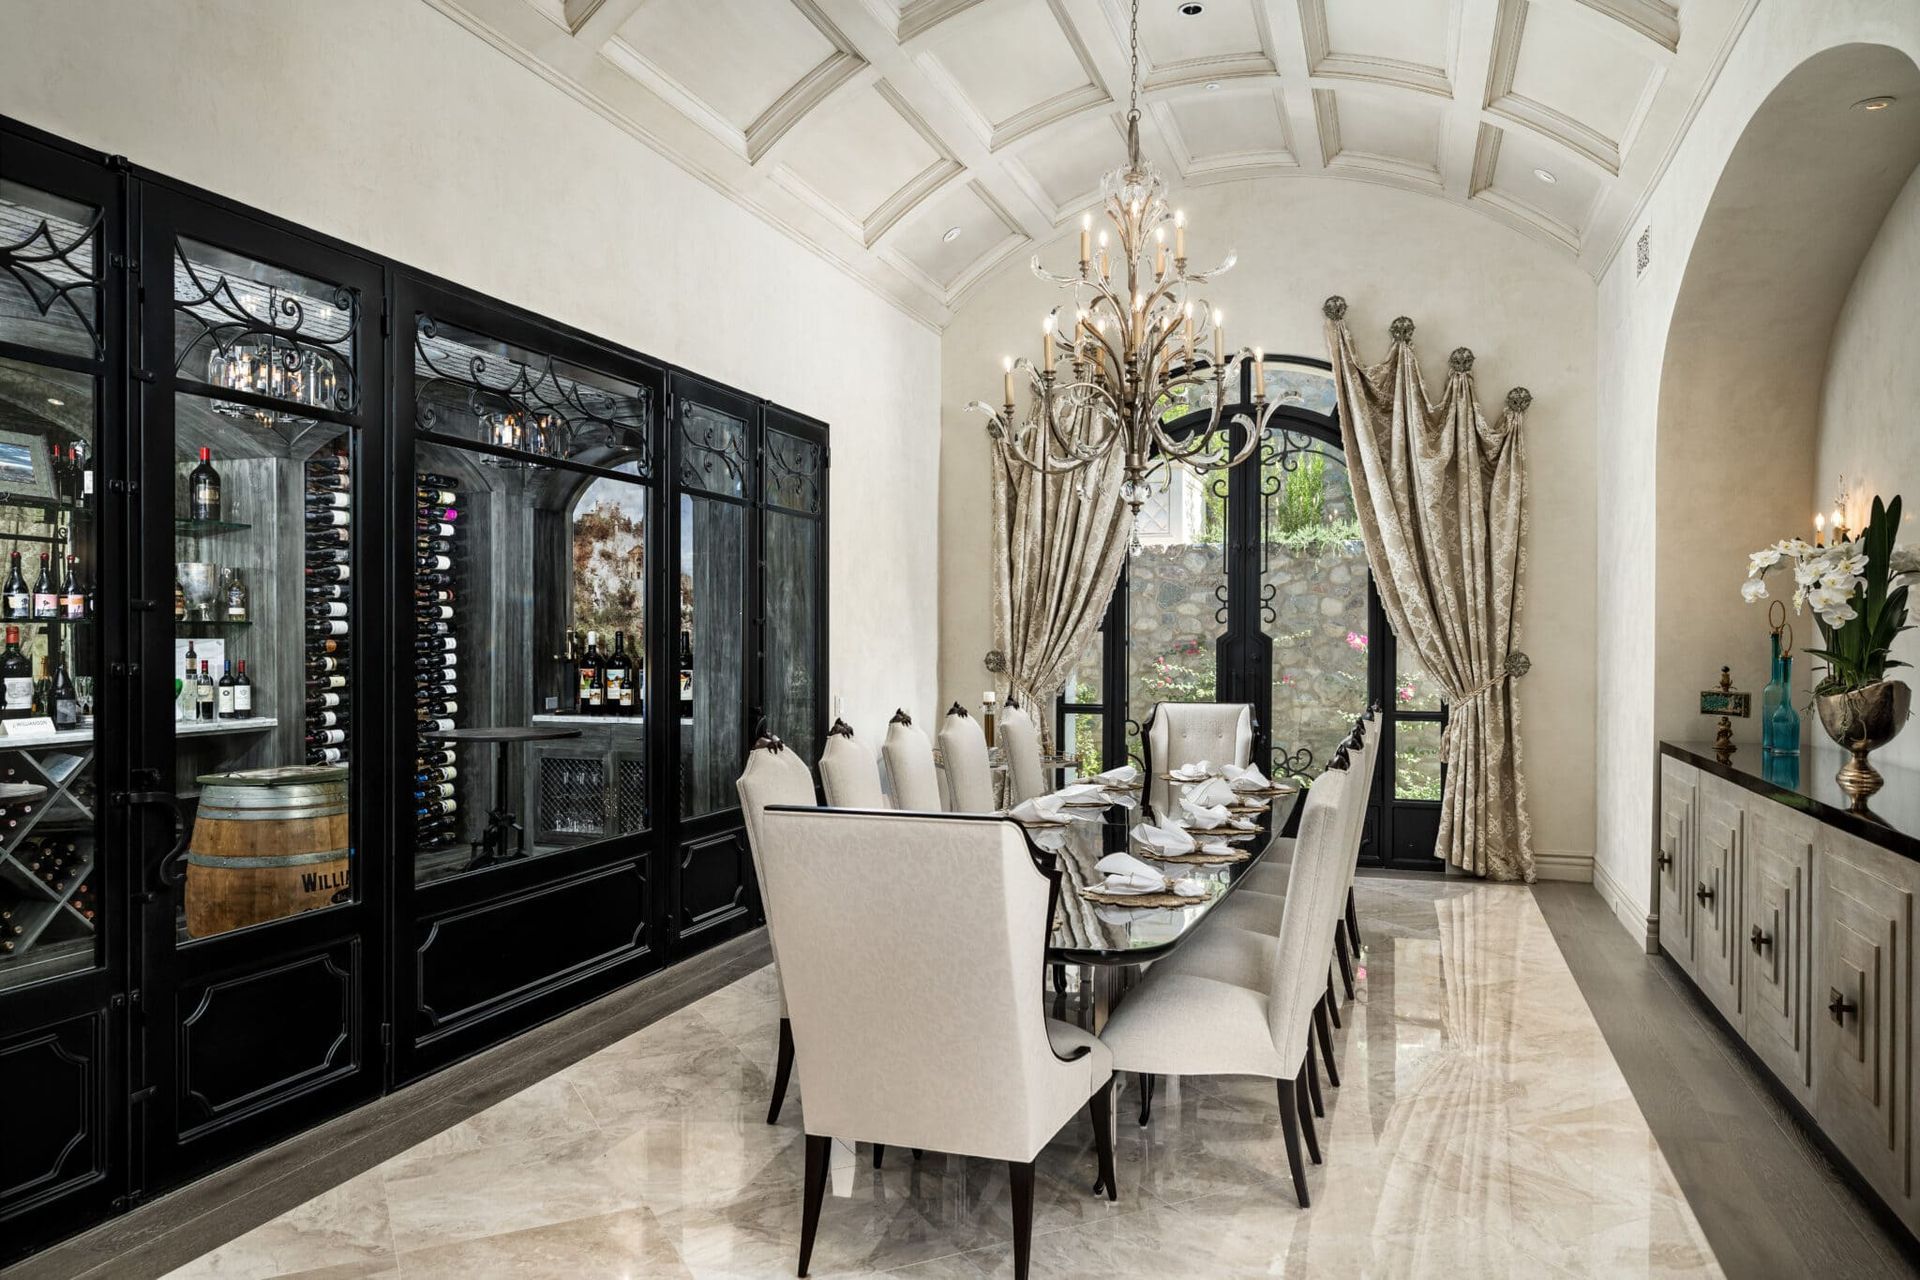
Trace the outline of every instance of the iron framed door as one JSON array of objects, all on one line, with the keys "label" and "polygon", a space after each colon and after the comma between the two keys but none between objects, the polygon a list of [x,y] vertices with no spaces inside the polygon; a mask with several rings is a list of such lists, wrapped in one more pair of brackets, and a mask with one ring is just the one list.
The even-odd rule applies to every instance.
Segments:
[{"label": "iron framed door", "polygon": [[[389,584],[379,555],[384,447],[383,271],[376,262],[208,196],[157,179],[138,185],[137,555],[129,587],[139,678],[132,683],[133,799],[143,817],[136,858],[141,899],[133,1084],[149,1188],[176,1183],[378,1094],[383,1084],[384,847],[383,738],[374,711],[387,662],[379,627]],[[327,781],[268,813],[240,812],[232,790],[200,800],[216,774],[310,763],[344,768],[345,847],[340,849],[339,782]],[[174,686],[188,646],[211,675],[227,663],[251,662],[249,695],[221,693],[209,712]],[[193,473],[203,459],[219,473],[219,498],[209,509]],[[213,601],[202,600],[204,578],[217,581]]]},{"label": "iron framed door", "polygon": [[[7,456],[0,505],[8,531],[0,548],[37,563],[41,554],[95,586],[95,600],[71,611],[63,594],[52,617],[29,599],[24,621],[14,599],[3,609],[25,666],[44,662],[86,682],[88,718],[74,725],[50,707],[48,725],[0,742],[0,890],[0,1266],[126,1206],[140,1194],[130,1183],[126,1072],[129,805],[110,803],[126,792],[127,593],[124,571],[128,543],[126,465],[125,166],[0,119],[0,447]],[[4,710],[11,730],[30,709],[13,696],[33,680],[8,672]]]}]

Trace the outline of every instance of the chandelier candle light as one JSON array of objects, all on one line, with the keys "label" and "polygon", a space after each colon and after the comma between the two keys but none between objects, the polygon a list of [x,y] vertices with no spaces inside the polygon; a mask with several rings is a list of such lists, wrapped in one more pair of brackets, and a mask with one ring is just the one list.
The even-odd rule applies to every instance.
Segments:
[{"label": "chandelier candle light", "polygon": [[[1128,163],[1103,178],[1104,211],[1113,228],[1123,271],[1118,283],[1106,228],[1094,234],[1092,213],[1082,217],[1077,273],[1061,276],[1042,269],[1038,254],[1031,260],[1034,273],[1072,295],[1044,318],[1040,362],[1005,357],[1001,406],[975,401],[967,406],[988,416],[988,432],[1021,465],[1043,474],[1076,472],[1118,448],[1124,461],[1120,495],[1136,517],[1152,491],[1147,479],[1157,467],[1184,463],[1198,473],[1237,465],[1254,455],[1281,400],[1267,401],[1261,350],[1226,350],[1222,313],[1190,292],[1233,267],[1233,253],[1211,271],[1189,271],[1184,213],[1168,207],[1164,181],[1139,152],[1138,0],[1132,9]],[[1212,415],[1199,429],[1172,436],[1161,425],[1167,409],[1189,404],[1192,391],[1212,384]],[[1252,410],[1226,411],[1228,378],[1250,359],[1254,400]],[[1024,413],[1016,405],[1017,382],[1029,390]]]}]

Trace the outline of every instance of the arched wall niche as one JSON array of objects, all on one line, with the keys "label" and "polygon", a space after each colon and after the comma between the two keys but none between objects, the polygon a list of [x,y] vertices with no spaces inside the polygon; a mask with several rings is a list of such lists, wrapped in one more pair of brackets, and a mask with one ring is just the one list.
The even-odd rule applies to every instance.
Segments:
[{"label": "arched wall niche", "polygon": [[[1717,182],[1683,272],[1666,341],[1659,388],[1654,565],[1613,565],[1614,573],[1652,573],[1656,594],[1655,627],[1646,644],[1655,679],[1656,734],[1662,738],[1701,738],[1709,725],[1696,714],[1698,690],[1709,687],[1722,663],[1732,666],[1737,687],[1757,692],[1768,677],[1765,613],[1743,601],[1738,591],[1747,553],[1786,535],[1811,535],[1812,516],[1826,496],[1815,491],[1822,394],[1836,320],[1887,212],[1920,159],[1920,69],[1903,50],[1859,42],[1828,48],[1798,64],[1773,90],[1747,123]],[[1875,95],[1895,95],[1914,109],[1864,113],[1853,104]],[[1799,647],[1818,645],[1812,618],[1793,619]],[[1736,741],[1758,744],[1757,725],[1737,723]],[[1805,692],[1804,661],[1794,674]]]}]

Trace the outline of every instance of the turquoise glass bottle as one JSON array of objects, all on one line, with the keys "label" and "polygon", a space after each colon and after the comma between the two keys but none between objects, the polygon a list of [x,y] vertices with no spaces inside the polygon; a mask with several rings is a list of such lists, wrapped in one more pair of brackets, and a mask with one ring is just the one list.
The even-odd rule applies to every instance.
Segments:
[{"label": "turquoise glass bottle", "polygon": [[1782,652],[1782,635],[1776,631],[1771,636],[1771,677],[1763,692],[1762,719],[1762,751],[1779,755],[1799,755],[1801,734],[1800,716],[1792,705],[1791,690],[1792,654]]}]

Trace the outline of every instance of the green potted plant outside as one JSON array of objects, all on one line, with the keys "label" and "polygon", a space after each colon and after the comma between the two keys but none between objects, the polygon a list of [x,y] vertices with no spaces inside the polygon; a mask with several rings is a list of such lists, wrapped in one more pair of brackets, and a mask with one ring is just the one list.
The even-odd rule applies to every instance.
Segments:
[{"label": "green potted plant outside", "polygon": [[1889,670],[1909,665],[1891,656],[1894,640],[1909,627],[1905,578],[1920,570],[1912,548],[1895,548],[1903,501],[1897,495],[1887,504],[1875,496],[1868,525],[1856,540],[1835,539],[1829,546],[1815,547],[1800,539],[1785,540],[1751,555],[1743,596],[1751,603],[1768,597],[1765,576],[1773,567],[1791,564],[1795,577],[1794,609],[1812,607],[1824,646],[1805,651],[1827,665],[1814,690],[1815,711],[1828,736],[1852,754],[1835,779],[1858,807],[1885,781],[1868,762],[1869,753],[1895,738],[1909,717],[1911,693],[1905,682],[1886,678]]}]

